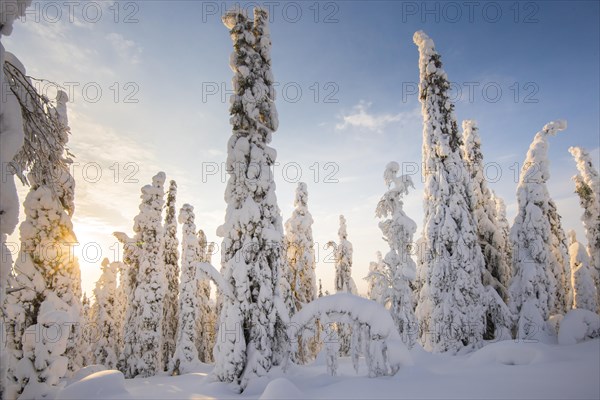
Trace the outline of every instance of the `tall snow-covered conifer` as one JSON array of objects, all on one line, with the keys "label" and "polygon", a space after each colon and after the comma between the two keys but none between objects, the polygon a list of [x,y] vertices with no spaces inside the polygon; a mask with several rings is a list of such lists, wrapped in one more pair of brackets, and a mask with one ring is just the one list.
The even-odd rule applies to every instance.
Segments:
[{"label": "tall snow-covered conifer", "polygon": [[[502,252],[507,264],[507,270],[505,271],[507,275],[504,282],[505,287],[508,291],[513,272],[512,263],[513,263],[512,252],[512,244],[510,240],[510,227],[506,213],[506,206],[504,200],[495,194],[495,193],[492,189],[491,195],[494,202],[496,211],[495,214],[495,224],[497,229],[496,234],[500,235],[498,242],[502,244],[501,252]],[[508,302],[508,299],[504,300]]]},{"label": "tall snow-covered conifer", "polygon": [[406,215],[403,209],[403,198],[408,192],[409,188],[414,187],[412,180],[409,175],[398,175],[400,167],[397,162],[389,162],[384,172],[384,182],[388,186],[388,190],[378,203],[376,210],[376,216],[385,219],[378,224],[390,249],[383,259],[384,269],[384,274],[388,279],[387,289],[384,293],[383,304],[389,303],[391,315],[402,338],[408,347],[412,347],[416,341],[418,334],[417,323],[414,312],[414,304],[413,293],[409,283],[416,278],[416,265],[410,254],[413,243],[413,237],[417,227],[416,223]]},{"label": "tall snow-covered conifer", "polygon": [[[313,219],[308,209],[308,193],[306,183],[299,182],[296,189],[294,204],[295,208],[291,217],[285,222],[285,246],[287,262],[287,272],[282,279],[282,296],[292,314],[301,309],[303,305],[316,299],[317,293],[315,269],[315,263],[314,244],[312,232]],[[303,364],[314,351],[315,347],[314,342],[308,340],[300,335],[297,339],[302,343],[298,343],[297,360]]]},{"label": "tall snow-covered conifer", "polygon": [[425,187],[424,197],[425,211],[424,231],[422,237],[423,253],[419,298],[416,312],[420,325],[422,343],[427,350],[438,352],[447,351],[456,352],[466,346],[478,346],[482,341],[485,330],[485,304],[486,292],[482,283],[482,276],[485,267],[482,253],[477,241],[477,229],[470,206],[469,176],[460,153],[461,140],[453,111],[454,107],[448,96],[450,84],[432,40],[423,31],[415,32],[414,41],[419,48],[420,96],[423,119],[423,145],[422,152]]},{"label": "tall snow-covered conifer", "polygon": [[472,120],[466,120],[462,122],[463,138],[462,150],[472,186],[472,202],[471,207],[476,221],[479,243],[485,260],[486,272],[484,276],[484,285],[492,285],[501,297],[507,302],[508,296],[507,287],[509,283],[510,273],[509,260],[506,259],[504,238],[498,230],[496,211],[496,203],[488,186],[484,173],[484,165],[480,139],[476,122]]},{"label": "tall snow-covered conifer", "polygon": [[[537,134],[529,148],[526,159],[521,170],[517,192],[518,212],[511,230],[511,240],[513,244],[514,274],[510,287],[510,306],[517,319],[517,338],[526,338],[543,329],[545,322],[551,315],[564,312],[564,289],[560,277],[565,274],[566,267],[557,256],[555,233],[557,229],[552,227],[558,220],[554,203],[549,195],[546,183],[549,179],[548,138],[567,127],[564,121],[550,122]],[[562,274],[556,272],[562,270]]]},{"label": "tall snow-covered conifer", "polygon": [[170,370],[176,375],[187,373],[198,363],[198,351],[196,347],[198,333],[197,323],[201,318],[197,293],[198,287],[197,279],[198,275],[194,264],[201,261],[201,249],[196,234],[195,218],[192,205],[184,204],[180,211],[179,221],[182,225],[182,236],[181,279],[179,287],[179,320],[175,353],[170,362]]},{"label": "tall snow-covered conifer", "polygon": [[95,359],[95,364],[103,365],[109,369],[116,368],[119,354],[118,343],[120,333],[119,331],[120,327],[117,318],[118,317],[117,276],[116,263],[111,263],[105,258],[102,263],[102,273],[96,284],[94,291],[96,302],[94,317],[93,321],[98,333],[98,340],[94,340],[93,345],[93,351]]},{"label": "tall snow-covered conifer", "polygon": [[[212,306],[210,298],[210,281],[205,277],[198,277],[197,282],[197,294],[199,314],[197,321],[196,347],[200,361],[207,363],[213,361],[212,352],[214,345],[214,319]],[[212,249],[208,242],[205,234],[203,230],[198,230],[197,238],[199,249],[199,258],[195,261],[198,261],[210,263],[210,256],[209,252],[212,253]]]},{"label": "tall snow-covered conifer", "polygon": [[162,350],[163,302],[167,285],[165,273],[163,250],[164,234],[162,224],[162,210],[164,203],[164,189],[165,175],[162,171],[153,177],[152,185],[147,185],[142,188],[140,211],[134,221],[134,244],[138,247],[135,251],[135,265],[131,267],[137,274],[135,287],[130,300],[128,316],[129,331],[125,339],[124,359],[126,363],[126,377],[133,377],[138,376],[145,377],[152,376],[163,369]]},{"label": "tall snow-covered conifer", "polygon": [[[74,210],[74,180],[68,169],[71,160],[64,154],[69,133],[66,104],[68,100],[67,94],[59,90],[55,108],[48,117],[56,120],[57,133],[41,132],[49,137],[56,137],[59,142],[52,157],[63,160],[63,164],[48,167],[42,162],[34,163],[28,175],[31,187],[24,204],[26,218],[20,227],[22,247],[15,265],[15,273],[11,279],[11,286],[20,290],[8,295],[6,307],[6,320],[10,332],[8,336],[9,361],[7,398],[22,396],[29,397],[48,395],[62,377],[80,367],[81,358],[76,349],[80,343],[81,301],[81,285],[78,258],[72,257],[72,247],[77,243],[71,220]],[[54,341],[38,337],[34,331],[57,323],[67,328],[61,330],[61,337]],[[26,333],[35,339],[23,337]]]},{"label": "tall snow-covered conifer", "polygon": [[577,240],[575,231],[571,230],[569,233],[570,246],[569,247],[571,272],[572,272],[572,280],[574,292],[574,297],[573,308],[580,309],[585,309],[590,311],[596,313],[598,309],[597,296],[597,289],[592,276],[590,259],[584,247]]},{"label": "tall snow-covered conifer", "polygon": [[[357,288],[351,274],[352,268],[353,247],[351,242],[346,238],[348,237],[346,220],[344,216],[340,214],[339,219],[339,227],[338,231],[339,243],[331,241],[326,246],[334,248],[334,258],[336,271],[335,276],[335,287],[336,293],[349,293],[357,296]],[[337,326],[339,341],[339,351],[342,356],[346,356],[350,354],[351,348],[352,330],[350,325],[342,323],[338,323]],[[359,331],[354,334],[359,335]]]},{"label": "tall snow-covered conifer", "polygon": [[[591,260],[592,272],[595,282],[596,287],[600,288],[600,177],[596,168],[594,168],[590,155],[585,149],[578,147],[571,147],[569,150],[576,162],[579,173],[573,178],[576,185],[576,192],[580,199],[580,204],[584,211],[581,218],[583,222],[586,232],[587,244],[587,250]],[[598,291],[597,304],[600,307],[600,289]],[[598,310],[600,314],[600,308]]]},{"label": "tall snow-covered conifer", "polygon": [[287,220],[285,224],[286,231],[285,242],[285,247],[287,251],[287,261],[289,268],[289,282],[294,299],[296,310],[300,310],[303,304],[309,303],[316,298],[317,293],[315,270],[315,265],[314,244],[312,232],[313,219],[308,209],[308,195],[306,183],[300,182],[297,187],[294,203],[295,208],[290,219]]},{"label": "tall snow-covered conifer", "polygon": [[[489,340],[503,336],[508,337],[513,322],[506,304],[509,298],[508,289],[511,273],[507,236],[501,229],[504,222],[498,220],[497,209],[496,198],[488,187],[484,172],[483,155],[481,149],[481,143],[476,122],[472,120],[466,120],[462,122],[463,134],[463,142],[461,146],[462,153],[469,176],[471,208],[476,226],[479,245],[483,254],[485,267],[483,275],[483,283],[487,291],[486,331],[483,339]],[[491,287],[497,292],[495,294],[490,292]]]},{"label": "tall snow-covered conifer", "polygon": [[[12,234],[17,226],[19,215],[19,200],[13,175],[7,173],[6,168],[23,146],[25,135],[21,109],[18,99],[9,88],[10,78],[5,76],[4,69],[6,54],[4,46],[0,40],[0,85],[6,89],[0,101],[0,162],[3,177],[0,181],[0,308],[5,304],[5,297],[13,262],[11,253],[6,244],[8,235]],[[16,7],[10,7],[8,2],[3,2],[0,11],[0,19],[2,23],[0,30],[0,38],[11,34],[13,27],[13,22],[24,13],[26,8],[31,4],[31,0],[13,0],[11,5]],[[4,398],[5,389],[7,381],[7,361],[11,355],[7,352],[6,334],[1,334],[0,339],[0,358],[4,361],[0,362],[0,398]]]},{"label": "tall snow-covered conifer", "polygon": [[348,237],[346,220],[344,216],[340,214],[339,221],[339,227],[338,231],[339,243],[329,242],[328,244],[334,247],[334,255],[336,271],[335,278],[335,287],[336,293],[344,292],[356,295],[357,291],[356,285],[352,277],[352,267],[353,247],[351,242],[346,238]]},{"label": "tall snow-covered conifer", "polygon": [[224,14],[223,21],[229,30],[235,48],[229,62],[235,74],[233,80],[234,93],[231,98],[230,119],[233,129],[232,135],[228,143],[228,155],[226,165],[229,176],[225,196],[227,207],[224,224],[218,228],[217,234],[222,237],[222,267],[224,279],[229,282],[234,291],[233,297],[221,300],[220,324],[215,349],[216,363],[214,373],[219,380],[233,383],[242,391],[250,377],[265,375],[270,369],[278,355],[274,355],[277,316],[274,304],[278,295],[278,281],[283,268],[283,229],[280,213],[275,194],[275,185],[271,168],[276,160],[276,151],[268,146],[272,133],[278,128],[278,118],[274,103],[275,96],[270,55],[271,44],[267,22],[268,16],[264,10],[255,7],[253,21],[239,11],[232,11]]},{"label": "tall snow-covered conifer", "polygon": [[179,254],[178,249],[179,243],[177,237],[177,222],[175,205],[177,193],[177,185],[175,181],[171,179],[167,197],[165,211],[164,229],[165,233],[164,240],[164,261],[167,284],[164,300],[163,317],[164,321],[163,326],[163,359],[165,370],[168,369],[168,365],[175,351],[178,317],[179,268],[178,263]]}]

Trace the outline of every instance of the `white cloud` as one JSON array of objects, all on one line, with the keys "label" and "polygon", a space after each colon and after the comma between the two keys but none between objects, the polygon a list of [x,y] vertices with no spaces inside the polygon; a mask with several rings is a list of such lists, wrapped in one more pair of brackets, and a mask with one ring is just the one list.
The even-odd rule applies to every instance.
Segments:
[{"label": "white cloud", "polygon": [[336,130],[344,130],[351,127],[363,129],[374,132],[381,132],[385,127],[391,123],[400,121],[402,118],[402,114],[375,114],[369,113],[369,108],[371,107],[371,103],[367,103],[363,101],[353,107],[352,113],[341,116],[342,122],[336,124]]},{"label": "white cloud", "polygon": [[112,32],[106,35],[105,37],[109,42],[112,46],[115,51],[122,60],[127,61],[132,64],[138,64],[141,60],[142,48],[133,41],[125,38],[120,34]]}]

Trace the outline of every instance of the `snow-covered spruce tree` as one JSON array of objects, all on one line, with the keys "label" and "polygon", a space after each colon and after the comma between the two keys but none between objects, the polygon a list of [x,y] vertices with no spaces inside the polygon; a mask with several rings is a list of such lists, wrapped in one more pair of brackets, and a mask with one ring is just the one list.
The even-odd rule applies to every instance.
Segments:
[{"label": "snow-covered spruce tree", "polygon": [[376,251],[376,255],[377,261],[370,262],[368,275],[364,279],[368,281],[367,298],[384,305],[384,296],[389,288],[388,284],[389,280],[386,273],[383,257],[380,251]]},{"label": "snow-covered spruce tree", "polygon": [[[338,232],[339,244],[332,241],[327,243],[327,248],[332,247],[334,250],[334,258],[336,271],[335,276],[335,287],[336,293],[349,293],[357,296],[357,290],[356,285],[351,275],[352,265],[353,247],[350,241],[347,240],[347,226],[345,216],[339,215],[339,227]],[[352,333],[351,326],[347,324],[337,323],[338,335],[340,342],[339,348],[341,356],[346,356],[350,354]]]},{"label": "snow-covered spruce tree", "polygon": [[472,202],[471,206],[477,227],[479,244],[484,257],[486,269],[483,282],[487,286],[492,286],[505,301],[509,300],[507,287],[509,283],[510,273],[509,260],[507,260],[505,251],[506,245],[502,232],[498,232],[496,209],[496,203],[488,186],[484,174],[484,168],[483,155],[481,149],[481,142],[476,122],[472,120],[466,120],[462,122],[463,136],[463,142],[461,147],[472,187]]},{"label": "snow-covered spruce tree", "polygon": [[[214,319],[210,296],[210,281],[205,277],[198,277],[197,284],[198,315],[197,322],[196,346],[200,361],[207,363],[213,361],[212,352],[214,345]],[[197,239],[199,250],[198,257],[195,261],[205,262],[210,263],[210,258],[209,254],[212,250],[209,245],[205,234],[203,230],[198,230]]]},{"label": "snow-covered spruce tree", "polygon": [[[507,242],[508,238],[499,228],[498,221],[496,200],[488,186],[484,174],[484,165],[480,139],[476,122],[472,120],[466,120],[462,122],[463,138],[461,149],[469,177],[470,191],[470,204],[477,230],[478,241],[484,258],[485,269],[483,275],[483,283],[487,290],[489,303],[486,315],[486,331],[483,338],[489,340],[496,338],[510,336],[510,332],[513,322],[506,304],[509,298],[508,287],[510,283],[511,269]],[[495,290],[496,294],[489,292],[490,287]],[[506,221],[500,221],[501,225]]]},{"label": "snow-covered spruce tree", "polygon": [[334,248],[334,257],[336,270],[335,279],[335,287],[336,293],[344,292],[357,295],[357,291],[355,283],[351,275],[353,250],[353,246],[347,239],[347,224],[344,216],[340,214],[339,221],[340,225],[338,231],[339,243],[337,244],[332,241],[328,242],[328,246]]},{"label": "snow-covered spruce tree", "polygon": [[290,219],[286,220],[285,227],[286,232],[285,241],[285,247],[287,251],[287,261],[289,269],[289,282],[294,299],[295,309],[300,310],[303,304],[307,304],[315,299],[317,293],[315,270],[315,263],[314,244],[312,230],[313,219],[307,207],[308,197],[307,187],[305,183],[301,182],[297,186],[294,204],[295,208]]},{"label": "snow-covered spruce tree", "polygon": [[569,233],[569,238],[570,244],[569,248],[573,287],[574,291],[574,297],[573,308],[580,309],[585,309],[590,311],[596,313],[598,309],[597,296],[597,289],[592,276],[590,258],[587,253],[585,247],[580,244],[577,240],[575,231],[571,230]]},{"label": "snow-covered spruce tree", "polygon": [[128,298],[126,286],[127,286],[127,265],[120,261],[116,261],[111,264],[114,264],[114,268],[118,273],[118,283],[116,295],[115,314],[114,318],[117,322],[118,326],[117,339],[116,338],[117,346],[117,352],[118,360],[115,369],[119,369],[120,356],[122,351],[124,342],[123,337]]},{"label": "snow-covered spruce tree", "polygon": [[[512,276],[512,265],[513,261],[512,254],[512,244],[510,240],[510,226],[506,214],[506,206],[504,200],[500,197],[492,190],[491,195],[494,202],[496,211],[494,216],[496,217],[494,222],[497,230],[496,234],[501,236],[496,240],[503,245],[500,250],[503,254],[503,258],[506,260],[507,264],[506,276],[504,281],[505,288],[508,290]],[[507,303],[508,299],[506,299]]]},{"label": "snow-covered spruce tree", "polygon": [[227,207],[224,224],[218,228],[217,233],[222,238],[222,267],[224,278],[234,290],[233,298],[222,299],[218,335],[214,353],[216,361],[214,374],[219,380],[233,383],[242,391],[251,377],[265,375],[279,356],[283,344],[275,343],[275,331],[278,318],[274,302],[280,302],[278,284],[283,267],[283,230],[280,213],[275,194],[275,185],[271,168],[276,160],[276,151],[268,146],[272,134],[279,125],[274,103],[273,76],[271,72],[270,49],[266,11],[255,7],[253,21],[249,20],[242,12],[234,11],[224,14],[223,21],[229,30],[234,46],[230,64],[235,74],[233,80],[234,93],[231,99],[230,115],[233,132],[228,144],[228,155],[226,165],[229,176],[225,196]]},{"label": "snow-covered spruce tree", "polygon": [[[590,257],[593,275],[595,282],[597,288],[600,288],[600,175],[592,163],[591,157],[585,149],[578,147],[571,147],[569,150],[576,162],[579,174],[573,177],[576,187],[576,191],[580,200],[580,204],[584,211],[581,218],[586,231],[587,245],[587,250]],[[600,307],[600,289],[598,290],[597,305]],[[600,314],[600,308],[597,310]]]},{"label": "snow-covered spruce tree", "polygon": [[416,274],[416,265],[410,254],[413,243],[413,237],[417,227],[416,223],[404,213],[402,198],[408,194],[409,188],[414,187],[412,180],[408,175],[397,176],[400,168],[397,162],[389,162],[384,172],[384,181],[387,186],[388,190],[378,203],[375,213],[378,218],[386,218],[378,224],[390,249],[383,260],[384,268],[384,275],[388,280],[387,288],[383,295],[383,305],[390,303],[390,312],[403,341],[409,348],[413,346],[417,339],[418,334],[417,323],[414,312],[414,301],[410,281],[414,281]]},{"label": "snow-covered spruce tree", "polygon": [[122,232],[114,232],[113,234],[123,247],[123,262],[119,264],[120,269],[119,284],[119,297],[123,302],[120,310],[121,314],[120,348],[119,359],[117,368],[129,378],[127,362],[133,351],[133,347],[136,342],[136,328],[135,319],[137,303],[133,303],[138,283],[138,256],[140,252],[140,248],[135,239]]},{"label": "snow-covered spruce tree", "polygon": [[197,273],[194,265],[201,260],[201,252],[196,232],[195,218],[192,205],[184,204],[180,210],[179,221],[182,225],[182,238],[181,279],[179,287],[179,319],[175,353],[170,362],[170,371],[176,375],[189,373],[198,362],[198,350],[196,346],[198,333],[197,322],[202,320],[199,305]]},{"label": "snow-covered spruce tree", "polygon": [[162,171],[153,177],[152,185],[147,185],[142,188],[140,211],[134,221],[135,242],[138,247],[135,259],[136,263],[134,268],[137,272],[136,285],[130,300],[131,313],[126,324],[131,324],[129,336],[125,338],[125,344],[126,376],[131,378],[137,376],[146,377],[154,375],[163,369],[162,350],[163,302],[167,285],[164,265],[163,246],[164,236],[162,224],[162,210],[164,203],[164,189],[165,175]]},{"label": "snow-covered spruce tree", "polygon": [[94,291],[96,306],[93,320],[98,333],[98,340],[93,342],[93,351],[95,358],[95,364],[103,365],[109,369],[116,368],[119,353],[118,346],[119,326],[118,321],[114,318],[118,315],[117,306],[117,274],[116,265],[105,258],[102,262],[102,273],[95,286]]},{"label": "snow-covered spruce tree", "polygon": [[[18,84],[27,94],[17,95],[26,119],[25,126],[26,136],[46,135],[46,139],[36,140],[56,140],[47,158],[43,156],[38,162],[30,153],[31,142],[24,147],[28,154],[20,153],[18,163],[24,167],[30,167],[28,178],[31,188],[24,203],[26,219],[20,226],[22,244],[10,285],[15,291],[8,296],[6,307],[6,321],[8,328],[9,369],[7,375],[10,387],[6,394],[6,398],[40,396],[51,393],[59,379],[79,367],[80,358],[76,348],[80,344],[81,300],[81,285],[78,261],[73,255],[72,248],[77,241],[73,232],[71,219],[74,209],[74,182],[67,165],[72,161],[64,155],[69,133],[66,105],[68,98],[64,92],[58,92],[56,107],[52,107],[28,85],[29,81],[25,79]],[[53,342],[44,337],[40,338],[39,332],[53,324],[60,324],[60,338]],[[24,336],[26,331],[36,337],[26,343]],[[38,329],[37,337],[34,329]]]},{"label": "snow-covered spruce tree", "polygon": [[164,369],[167,370],[171,359],[175,351],[178,317],[179,268],[178,263],[179,254],[178,250],[179,242],[177,238],[177,222],[175,205],[177,193],[177,185],[175,181],[171,179],[165,207],[164,233],[164,261],[167,286],[164,299],[163,314],[163,355]]},{"label": "snow-covered spruce tree", "polygon": [[420,325],[422,343],[426,350],[437,352],[456,352],[465,347],[476,347],[481,345],[486,328],[485,321],[487,293],[482,283],[482,276],[485,267],[482,253],[477,241],[477,227],[470,207],[470,195],[469,176],[460,153],[461,140],[453,111],[454,106],[448,98],[449,82],[433,42],[424,32],[415,32],[414,41],[419,48],[420,96],[423,119],[423,143],[422,154],[424,166],[423,171],[425,181],[424,200],[424,231],[422,236],[423,254],[420,272],[422,278],[416,314]]},{"label": "snow-covered spruce tree", "polygon": [[[8,171],[8,167],[23,145],[24,141],[24,130],[20,104],[16,96],[9,90],[3,90],[4,94],[0,100],[0,172],[3,177],[0,181],[0,307],[4,307],[6,290],[9,286],[8,282],[13,262],[11,253],[6,244],[8,235],[13,233],[18,223],[19,201],[14,178]],[[0,399],[4,398],[5,384],[7,373],[7,361],[10,356],[7,351],[6,336],[3,332],[0,336],[0,391]],[[0,37],[10,35],[13,21],[19,16],[14,13],[7,13],[3,3],[3,8],[0,12]],[[9,78],[4,75],[5,55],[5,49],[0,41],[0,84],[2,88],[9,88]],[[25,12],[25,6],[29,4],[31,0],[22,2],[21,14]]]},{"label": "snow-covered spruce tree", "polygon": [[558,213],[557,207],[552,198],[549,203],[548,215],[551,228],[551,248],[555,261],[553,270],[557,284],[557,291],[555,299],[555,305],[552,314],[564,314],[572,309],[573,299],[573,289],[571,279],[571,274],[568,250],[568,243],[566,235],[561,223],[561,217]]},{"label": "snow-covered spruce tree", "polygon": [[84,367],[95,363],[95,357],[93,353],[93,345],[98,338],[97,331],[94,320],[94,308],[89,297],[84,292],[82,299],[82,309],[80,342],[78,351],[81,358],[81,365]]},{"label": "snow-covered spruce tree", "polygon": [[551,215],[556,209],[549,195],[546,183],[549,178],[548,137],[566,128],[566,123],[562,121],[549,123],[537,134],[529,148],[525,162],[521,170],[517,191],[518,211],[511,230],[511,240],[513,244],[514,274],[510,287],[510,306],[517,319],[517,338],[529,338],[544,329],[545,323],[551,315],[564,312],[564,289],[556,271],[566,271],[567,269],[556,256],[553,224],[557,221]]},{"label": "snow-covered spruce tree", "polygon": [[[285,236],[284,243],[286,254],[287,275],[282,278],[282,286],[281,291],[283,299],[286,304],[286,308],[290,310],[290,317],[304,305],[314,300],[317,295],[314,246],[312,231],[313,218],[308,209],[308,193],[306,183],[299,182],[296,189],[294,204],[295,208],[291,217],[285,222]],[[306,363],[309,357],[315,356],[316,343],[300,335],[297,339],[303,343],[298,343],[298,352],[296,360],[301,363]]]}]

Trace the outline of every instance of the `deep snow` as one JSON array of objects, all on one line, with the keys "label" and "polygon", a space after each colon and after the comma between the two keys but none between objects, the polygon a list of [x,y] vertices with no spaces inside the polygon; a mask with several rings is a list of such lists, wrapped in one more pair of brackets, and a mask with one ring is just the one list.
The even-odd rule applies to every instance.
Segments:
[{"label": "deep snow", "polygon": [[200,363],[194,373],[173,377],[166,375],[128,380],[122,380],[117,371],[103,371],[72,384],[58,394],[58,398],[147,399],[195,399],[199,398],[264,399],[393,399],[438,398],[483,399],[487,398],[600,399],[600,338],[589,341],[573,345],[564,345],[507,341],[490,344],[478,351],[467,355],[453,356],[428,353],[417,347],[411,351],[414,361],[414,365],[402,367],[394,377],[368,378],[366,367],[362,359],[358,376],[354,371],[350,358],[340,359],[339,376],[333,378],[327,374],[324,362],[316,362],[309,366],[290,366],[286,374],[279,368],[274,368],[267,376],[252,380],[242,395],[236,395],[227,384],[213,381],[210,377],[212,366]]}]

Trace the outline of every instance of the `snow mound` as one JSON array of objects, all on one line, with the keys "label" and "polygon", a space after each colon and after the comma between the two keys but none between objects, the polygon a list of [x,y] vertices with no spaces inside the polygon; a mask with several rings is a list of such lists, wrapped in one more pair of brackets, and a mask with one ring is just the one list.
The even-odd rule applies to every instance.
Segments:
[{"label": "snow mound", "polygon": [[117,398],[121,399],[126,398],[131,398],[130,394],[125,388],[125,379],[121,372],[114,370],[106,370],[91,374],[83,379],[68,386],[58,393],[56,399],[76,399],[93,398],[98,399]]},{"label": "snow mound", "polygon": [[106,366],[95,364],[78,369],[69,380],[69,385],[79,381],[95,373],[107,370]]},{"label": "snow mound", "polygon": [[269,383],[266,387],[264,391],[259,400],[273,400],[296,399],[303,399],[306,397],[302,391],[295,385],[287,379],[283,378],[277,378]]},{"label": "snow mound", "polygon": [[575,309],[568,312],[564,317],[561,322],[558,334],[558,343],[561,345],[566,345],[575,344],[596,337],[600,337],[600,316],[597,314],[585,309]]},{"label": "snow mound", "polygon": [[541,352],[537,349],[527,344],[521,343],[516,343],[512,341],[505,341],[488,345],[474,353],[470,356],[467,362],[472,365],[478,366],[494,364],[515,365],[528,365],[540,360],[542,356]]}]

